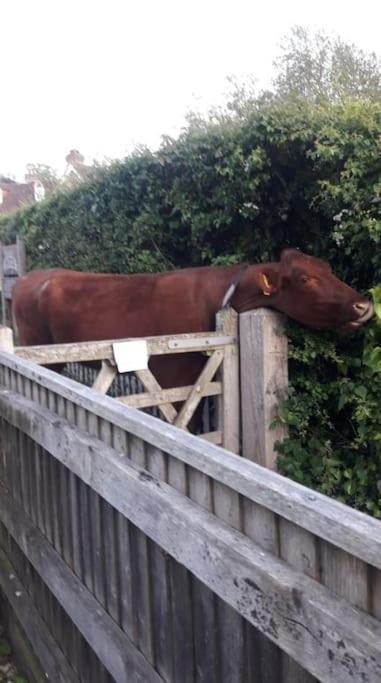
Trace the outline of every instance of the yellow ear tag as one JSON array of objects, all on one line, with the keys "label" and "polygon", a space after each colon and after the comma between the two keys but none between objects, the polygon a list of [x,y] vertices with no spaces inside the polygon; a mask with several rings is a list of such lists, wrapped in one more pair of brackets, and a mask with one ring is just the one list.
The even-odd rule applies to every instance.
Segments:
[{"label": "yellow ear tag", "polygon": [[[265,274],[263,272],[262,277],[262,278],[264,285],[267,289],[271,289],[271,286]],[[263,294],[266,296],[270,296],[271,293],[272,292],[263,290]]]}]

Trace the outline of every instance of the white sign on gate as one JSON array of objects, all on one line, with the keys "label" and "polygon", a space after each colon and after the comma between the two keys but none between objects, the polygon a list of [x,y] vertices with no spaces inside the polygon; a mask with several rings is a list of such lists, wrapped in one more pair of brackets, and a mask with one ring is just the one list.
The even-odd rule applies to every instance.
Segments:
[{"label": "white sign on gate", "polygon": [[132,371],[147,369],[149,356],[147,342],[144,340],[129,341],[117,342],[113,344],[113,349],[114,359],[119,372],[122,373]]}]

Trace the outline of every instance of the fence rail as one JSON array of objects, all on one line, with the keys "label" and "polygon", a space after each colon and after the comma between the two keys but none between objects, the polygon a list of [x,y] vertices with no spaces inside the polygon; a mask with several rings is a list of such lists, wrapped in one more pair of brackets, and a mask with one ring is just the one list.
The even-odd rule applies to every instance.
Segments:
[{"label": "fence rail", "polygon": [[[0,358],[0,396],[1,448],[0,469],[0,583],[6,595],[11,590],[1,561],[10,563],[26,604],[33,608],[27,620],[21,607],[18,614],[32,641],[39,622],[46,624],[34,644],[52,680],[205,682],[212,683],[281,683],[323,681],[372,683],[381,679],[381,539],[379,522],[146,414],[131,409],[12,354],[1,353]],[[61,652],[70,675],[66,679],[55,677]],[[53,642],[53,654],[47,657],[47,637]]]}]

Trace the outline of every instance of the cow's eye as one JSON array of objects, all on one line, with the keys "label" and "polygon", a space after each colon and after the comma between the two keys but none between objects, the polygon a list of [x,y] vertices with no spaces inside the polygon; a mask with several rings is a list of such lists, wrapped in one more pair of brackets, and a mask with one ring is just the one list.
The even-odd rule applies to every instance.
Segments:
[{"label": "cow's eye", "polygon": [[310,278],[306,275],[302,275],[300,279],[303,284],[304,282],[304,284],[308,283]]}]

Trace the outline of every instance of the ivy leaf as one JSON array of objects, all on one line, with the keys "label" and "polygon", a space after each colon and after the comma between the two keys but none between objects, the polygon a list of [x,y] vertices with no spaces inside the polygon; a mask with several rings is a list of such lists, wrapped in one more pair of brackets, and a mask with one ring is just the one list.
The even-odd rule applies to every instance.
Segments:
[{"label": "ivy leaf", "polygon": [[348,401],[347,396],[346,396],[343,394],[342,394],[339,399],[338,404],[338,411],[340,412],[344,406]]},{"label": "ivy leaf", "polygon": [[355,387],[355,394],[361,398],[365,400],[368,392],[366,387],[362,385]]}]

